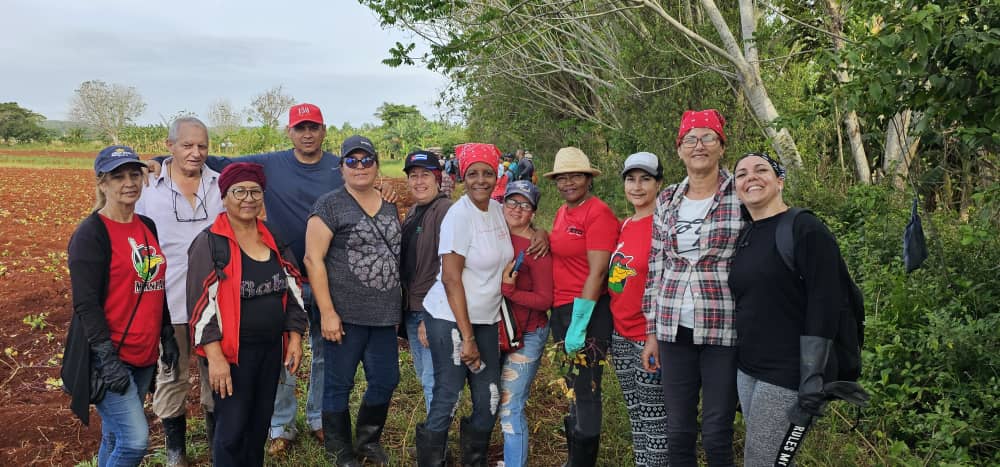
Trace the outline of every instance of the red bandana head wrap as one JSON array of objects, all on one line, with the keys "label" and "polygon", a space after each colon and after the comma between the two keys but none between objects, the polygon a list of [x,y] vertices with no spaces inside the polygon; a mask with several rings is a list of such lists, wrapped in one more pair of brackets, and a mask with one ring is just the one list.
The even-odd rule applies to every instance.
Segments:
[{"label": "red bandana head wrap", "polygon": [[459,160],[459,169],[460,175],[464,180],[467,169],[474,163],[479,162],[483,162],[491,166],[496,170],[500,162],[501,152],[495,145],[483,143],[466,143],[455,146],[455,152],[456,156]]},{"label": "red bandana head wrap", "polygon": [[263,166],[255,163],[241,162],[229,164],[222,172],[218,179],[219,187],[223,199],[231,186],[237,183],[248,181],[252,181],[258,183],[262,190],[266,188],[266,183]]},{"label": "red bandana head wrap", "polygon": [[707,128],[713,130],[719,137],[724,145],[726,142],[726,137],[723,128],[725,124],[725,119],[716,109],[707,109],[702,111],[697,111],[689,110],[684,112],[676,142],[676,146],[680,147],[682,138],[690,131],[695,128]]}]

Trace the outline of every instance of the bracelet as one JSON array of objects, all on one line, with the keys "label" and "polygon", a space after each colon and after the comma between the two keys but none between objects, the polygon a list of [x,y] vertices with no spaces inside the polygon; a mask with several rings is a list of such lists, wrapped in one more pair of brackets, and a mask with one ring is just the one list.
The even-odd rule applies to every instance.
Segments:
[{"label": "bracelet", "polygon": [[476,339],[474,335],[469,335],[471,336],[465,337],[463,338],[463,342],[470,342],[468,341],[475,342],[476,340]]}]

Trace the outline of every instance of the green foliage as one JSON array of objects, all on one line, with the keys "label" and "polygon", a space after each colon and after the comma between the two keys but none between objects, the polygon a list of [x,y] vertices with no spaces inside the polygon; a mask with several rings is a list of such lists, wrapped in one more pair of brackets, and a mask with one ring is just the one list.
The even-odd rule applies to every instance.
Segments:
[{"label": "green foliage", "polygon": [[0,140],[5,140],[9,142],[27,142],[40,141],[45,142],[50,139],[50,135],[40,124],[46,117],[19,106],[16,102],[0,103]]}]

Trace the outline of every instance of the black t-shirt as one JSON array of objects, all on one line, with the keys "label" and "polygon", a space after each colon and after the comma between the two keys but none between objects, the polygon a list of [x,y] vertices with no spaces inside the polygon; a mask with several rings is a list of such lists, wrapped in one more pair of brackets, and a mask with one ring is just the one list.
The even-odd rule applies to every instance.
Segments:
[{"label": "black t-shirt", "polygon": [[270,343],[280,339],[284,330],[285,314],[282,300],[287,287],[287,282],[277,258],[272,251],[267,261],[256,261],[241,250],[242,270],[241,286],[240,335],[241,342]]},{"label": "black t-shirt", "polygon": [[824,224],[814,216],[805,213],[797,217],[794,227],[796,269],[801,275],[789,269],[780,258],[775,242],[775,234],[779,219],[785,216],[786,212],[750,224],[742,234],[728,280],[736,305],[736,325],[738,337],[738,366],[744,373],[766,382],[794,390],[799,387],[799,336],[805,335],[832,338],[836,334],[839,315],[846,305],[846,290],[840,282],[839,266],[840,254],[836,241]]}]

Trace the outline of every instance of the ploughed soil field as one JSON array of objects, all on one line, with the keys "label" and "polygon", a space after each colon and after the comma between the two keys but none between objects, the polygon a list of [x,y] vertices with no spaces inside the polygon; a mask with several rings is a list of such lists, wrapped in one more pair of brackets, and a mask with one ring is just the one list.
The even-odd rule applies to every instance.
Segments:
[{"label": "ploughed soil field", "polygon": [[[94,173],[84,169],[10,168],[0,167],[0,353],[0,466],[36,465],[71,465],[92,459],[96,454],[100,439],[100,420],[91,406],[91,425],[86,427],[68,410],[69,398],[61,389],[60,371],[63,346],[72,311],[66,249],[69,238],[76,226],[90,211],[94,197]],[[147,410],[151,428],[151,447],[163,446],[160,425]],[[405,180],[387,180],[401,197],[399,206],[407,206]],[[188,412],[201,416],[193,383]],[[79,157],[94,158],[93,154],[80,153]],[[52,153],[64,158],[69,153]]]}]

